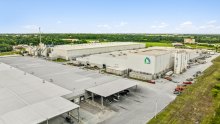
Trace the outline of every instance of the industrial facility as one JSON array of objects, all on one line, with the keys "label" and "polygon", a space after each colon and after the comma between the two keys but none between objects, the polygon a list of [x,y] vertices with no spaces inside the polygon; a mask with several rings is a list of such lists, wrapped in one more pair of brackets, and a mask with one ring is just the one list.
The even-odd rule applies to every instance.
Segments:
[{"label": "industrial facility", "polygon": [[53,59],[60,58],[68,60],[76,59],[74,58],[78,57],[83,56],[100,53],[104,53],[109,52],[121,50],[136,49],[145,48],[145,44],[140,43],[126,42],[113,42],[109,43],[93,43],[87,44],[69,45],[60,45],[56,46],[51,49],[51,53],[49,55],[50,58]]},{"label": "industrial facility", "polygon": [[0,124],[25,124],[48,123],[53,118],[72,111],[79,109],[79,105],[73,103],[68,100],[62,97],[71,93],[71,91],[65,89],[27,73],[10,66],[0,62],[0,109]]},{"label": "industrial facility", "polygon": [[114,52],[99,54],[92,55],[84,57],[80,57],[76,58],[76,60],[75,64],[81,64],[93,67],[103,68],[108,73],[110,73],[122,76],[128,76],[132,78],[144,80],[149,80],[158,78],[162,76],[166,73],[170,71],[174,71],[174,73],[179,74],[183,72],[187,69],[189,61],[191,61],[200,57],[201,51],[195,50],[181,49],[161,47],[154,47],[150,48],[142,49],[130,50],[118,51]]},{"label": "industrial facility", "polygon": [[[139,49],[137,50],[130,50],[114,52],[101,54],[92,55],[87,57],[80,57],[76,59],[79,63],[88,64],[92,66],[96,66],[100,68],[106,68],[107,72],[110,72],[114,70],[120,75],[121,75],[125,74],[128,70],[134,71],[132,73],[136,72],[140,72],[144,73],[150,77],[153,78],[152,76],[155,76],[163,73],[167,71],[172,68],[171,57],[171,55],[169,51],[163,50],[157,50]],[[121,73],[118,72],[120,71]]]}]

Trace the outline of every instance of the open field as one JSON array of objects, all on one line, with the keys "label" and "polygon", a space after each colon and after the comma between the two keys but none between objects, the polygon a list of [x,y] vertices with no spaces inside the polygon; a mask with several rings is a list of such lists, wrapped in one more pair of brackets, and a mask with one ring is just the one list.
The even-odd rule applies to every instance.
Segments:
[{"label": "open field", "polygon": [[219,106],[219,99],[220,101],[219,94],[219,87],[215,85],[219,83],[220,69],[220,57],[219,57],[214,60],[213,61],[214,64],[206,70],[205,71],[202,76],[199,77],[196,82],[185,90],[182,95],[178,96],[168,107],[157,116],[157,118],[153,118],[149,123],[150,124],[165,124],[169,123],[182,124],[188,124],[201,123],[205,124],[214,123],[219,123],[220,119],[218,114],[220,109]]},{"label": "open field", "polygon": [[215,49],[215,47],[214,46],[202,45],[190,44],[186,44],[188,45],[184,45],[192,48],[201,49]]},{"label": "open field", "polygon": [[18,54],[20,53],[16,51],[12,51],[10,52],[0,52],[0,56],[13,55]]},{"label": "open field", "polygon": [[173,47],[171,42],[147,42],[146,45],[146,47],[152,47],[156,46],[167,47]]}]

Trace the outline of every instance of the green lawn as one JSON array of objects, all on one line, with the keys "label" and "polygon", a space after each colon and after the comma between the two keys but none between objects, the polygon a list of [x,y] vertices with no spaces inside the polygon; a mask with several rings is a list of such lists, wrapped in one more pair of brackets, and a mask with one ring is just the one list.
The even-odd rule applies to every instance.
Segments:
[{"label": "green lawn", "polygon": [[57,62],[67,62],[67,60],[60,58],[57,59],[52,61]]},{"label": "green lawn", "polygon": [[206,45],[201,45],[189,44],[184,45],[192,48],[203,49],[215,49],[215,47]]},{"label": "green lawn", "polygon": [[220,106],[219,108],[220,100],[220,86],[216,88],[216,84],[217,86],[220,82],[220,57],[219,57],[214,60],[214,64],[205,71],[202,76],[200,76],[194,84],[190,86],[179,96],[169,105],[159,114],[158,113],[157,118],[153,118],[149,123],[150,124],[193,124],[197,123],[206,124],[219,124],[220,122]]},{"label": "green lawn", "polygon": [[20,53],[16,51],[12,51],[10,52],[0,52],[0,56],[13,55],[18,54]]},{"label": "green lawn", "polygon": [[147,42],[146,45],[146,47],[152,47],[156,46],[163,47],[173,47],[171,42]]}]

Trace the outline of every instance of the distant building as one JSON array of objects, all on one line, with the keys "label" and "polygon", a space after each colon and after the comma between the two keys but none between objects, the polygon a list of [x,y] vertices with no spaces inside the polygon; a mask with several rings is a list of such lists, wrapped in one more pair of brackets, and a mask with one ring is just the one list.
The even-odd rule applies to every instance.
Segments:
[{"label": "distant building", "polygon": [[195,39],[191,38],[185,38],[184,41],[185,44],[195,44],[195,42],[196,44]]},{"label": "distant building", "polygon": [[175,47],[180,47],[185,46],[181,43],[173,43],[171,44]]},{"label": "distant building", "polygon": [[79,41],[79,39],[62,39],[63,41],[74,42]]}]

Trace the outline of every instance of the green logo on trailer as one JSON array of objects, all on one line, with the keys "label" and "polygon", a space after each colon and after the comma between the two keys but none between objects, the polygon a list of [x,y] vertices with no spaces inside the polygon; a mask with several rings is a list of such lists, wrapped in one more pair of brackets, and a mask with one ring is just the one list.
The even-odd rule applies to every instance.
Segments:
[{"label": "green logo on trailer", "polygon": [[149,58],[147,56],[144,61],[145,64],[150,64],[151,62]]}]

